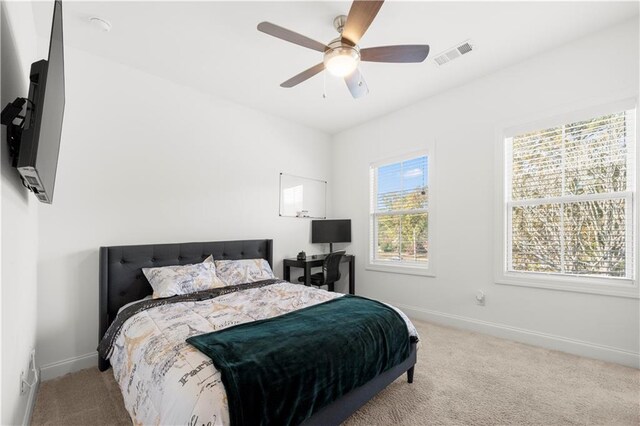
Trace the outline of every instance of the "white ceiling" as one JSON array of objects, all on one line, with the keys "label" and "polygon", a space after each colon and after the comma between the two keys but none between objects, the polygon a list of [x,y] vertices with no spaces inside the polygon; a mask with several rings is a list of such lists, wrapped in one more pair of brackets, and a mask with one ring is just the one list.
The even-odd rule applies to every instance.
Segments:
[{"label": "white ceiling", "polygon": [[[270,21],[325,43],[338,36],[331,24],[334,17],[349,12],[350,2],[68,2],[64,4],[65,44],[200,90],[319,129],[332,134],[374,118],[557,46],[637,16],[639,2],[411,2],[387,1],[360,43],[361,47],[410,43],[431,45],[431,53],[423,64],[399,64],[361,63],[361,70],[370,89],[369,96],[353,100],[342,80],[320,74],[292,89],[279,88],[280,83],[322,60],[322,54],[269,36],[255,29],[260,21]],[[478,49],[440,68],[433,61],[434,55],[470,38]],[[33,4],[36,26],[42,37],[48,37],[52,8],[50,2]],[[111,21],[112,29],[108,34],[101,32],[87,22],[92,15]],[[325,79],[327,98],[322,97]]]}]

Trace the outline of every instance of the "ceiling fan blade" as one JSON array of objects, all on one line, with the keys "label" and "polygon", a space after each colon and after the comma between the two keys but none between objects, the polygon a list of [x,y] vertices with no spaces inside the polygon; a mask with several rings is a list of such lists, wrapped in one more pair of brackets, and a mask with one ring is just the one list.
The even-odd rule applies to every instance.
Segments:
[{"label": "ceiling fan blade", "polygon": [[320,63],[300,73],[286,81],[279,86],[286,88],[290,88],[295,86],[303,82],[324,70],[324,63]]},{"label": "ceiling fan blade", "polygon": [[342,40],[354,44],[358,44],[358,43],[376,16],[384,1],[385,0],[355,0],[351,7],[344,27],[342,33]]},{"label": "ceiling fan blade", "polygon": [[399,45],[395,46],[385,46],[360,49],[361,61],[396,63],[418,63],[425,60],[429,53],[429,45]]},{"label": "ceiling fan blade", "polygon": [[325,44],[321,43],[302,35],[269,22],[262,22],[258,24],[257,29],[262,32],[289,42],[318,51],[323,52],[329,49]]},{"label": "ceiling fan blade", "polygon": [[358,67],[352,73],[344,78],[347,85],[353,97],[357,99],[368,94],[369,92],[368,87]]}]

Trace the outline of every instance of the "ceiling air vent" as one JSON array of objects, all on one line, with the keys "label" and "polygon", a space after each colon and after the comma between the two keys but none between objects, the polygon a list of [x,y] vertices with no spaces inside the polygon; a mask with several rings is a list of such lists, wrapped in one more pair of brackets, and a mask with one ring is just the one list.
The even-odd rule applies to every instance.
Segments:
[{"label": "ceiling air vent", "polygon": [[441,66],[470,52],[475,49],[473,45],[472,45],[470,39],[464,42],[435,56],[434,61],[440,66]]}]

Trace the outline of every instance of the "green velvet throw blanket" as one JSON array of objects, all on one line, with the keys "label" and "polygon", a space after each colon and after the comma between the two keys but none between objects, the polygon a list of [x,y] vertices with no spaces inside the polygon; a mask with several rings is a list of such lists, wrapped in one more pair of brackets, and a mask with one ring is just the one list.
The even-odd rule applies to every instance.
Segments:
[{"label": "green velvet throw blanket", "polygon": [[399,314],[390,307],[379,302],[355,296],[346,295],[336,299],[276,317],[235,326],[216,332],[190,337],[187,341],[209,357],[220,372],[227,393],[231,425],[298,425],[318,410],[406,359],[410,352],[410,339],[406,324]]}]

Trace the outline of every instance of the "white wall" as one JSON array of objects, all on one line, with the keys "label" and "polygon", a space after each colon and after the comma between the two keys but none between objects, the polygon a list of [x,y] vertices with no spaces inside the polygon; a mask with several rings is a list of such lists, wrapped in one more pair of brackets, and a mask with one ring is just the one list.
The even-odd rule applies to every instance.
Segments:
[{"label": "white wall", "polygon": [[[549,347],[638,366],[639,338],[639,301],[634,299],[500,285],[494,284],[494,243],[497,233],[494,225],[495,203],[495,157],[496,131],[503,123],[543,116],[553,110],[576,108],[636,96],[638,92],[638,19],[580,40],[436,96],[397,112],[336,135],[333,142],[333,181],[342,183],[333,190],[333,211],[336,216],[351,217],[353,222],[353,241],[349,249],[357,255],[357,293],[394,303],[415,317],[473,329]],[[429,189],[436,192],[438,204],[430,206],[436,211],[434,259],[437,277],[433,278],[369,271],[364,269],[368,251],[368,167],[371,162],[422,148],[430,141],[436,144],[436,186]],[[479,288],[486,292],[486,307],[474,304],[474,294]],[[464,67],[464,58],[447,66]],[[447,72],[445,66],[437,72]]]},{"label": "white wall", "polygon": [[67,47],[66,54],[66,109],[54,201],[51,206],[42,206],[39,215],[40,243],[38,273],[39,311],[37,352],[45,379],[73,368],[94,365],[98,333],[98,247],[111,245],[266,238],[274,238],[275,273],[282,276],[282,258],[294,256],[300,249],[316,253],[323,248],[309,245],[309,220],[279,217],[279,172],[329,180],[331,139],[327,135],[273,116],[204,95],[162,79]]},{"label": "white wall", "polygon": [[[0,127],[1,210],[1,255],[1,333],[2,359],[0,365],[1,389],[2,390],[0,424],[21,424],[29,407],[28,401],[32,394],[20,395],[20,373],[28,369],[30,351],[35,347],[36,335],[37,271],[38,213],[38,201],[22,186],[18,173],[9,163],[5,126]],[[37,59],[37,43],[31,5],[27,3],[4,3],[0,4],[1,24],[1,85],[0,108],[18,97],[27,97],[30,64]]]}]

